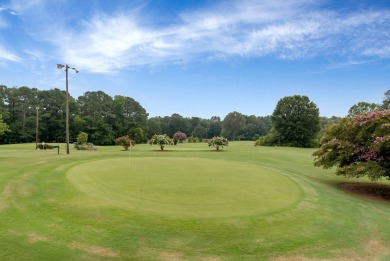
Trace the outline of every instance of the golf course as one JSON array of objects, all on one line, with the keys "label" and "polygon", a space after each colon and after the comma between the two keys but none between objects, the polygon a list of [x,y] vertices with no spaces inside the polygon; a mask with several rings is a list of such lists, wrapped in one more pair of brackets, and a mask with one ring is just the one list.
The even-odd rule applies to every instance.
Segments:
[{"label": "golf course", "polygon": [[[96,151],[75,150],[71,147],[69,156],[65,150],[65,144],[51,144],[60,146],[60,150],[35,150],[35,144],[0,145],[0,260],[205,260],[209,261],[240,260],[390,260],[390,203],[383,199],[358,195],[340,188],[343,183],[368,183],[368,178],[348,179],[334,175],[335,169],[326,170],[313,166],[313,149],[255,146],[251,141],[236,141],[219,151],[208,147],[206,143],[184,143],[168,146],[162,152],[158,147],[144,144],[136,145],[125,151],[119,146],[98,146]],[[390,185],[389,181],[380,179],[379,184]]]}]

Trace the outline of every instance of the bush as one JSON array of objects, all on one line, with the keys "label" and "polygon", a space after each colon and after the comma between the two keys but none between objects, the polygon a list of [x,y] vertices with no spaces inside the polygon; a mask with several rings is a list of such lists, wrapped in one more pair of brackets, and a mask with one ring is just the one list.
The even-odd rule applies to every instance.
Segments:
[{"label": "bush", "polygon": [[164,134],[165,135],[159,135],[155,134],[149,141],[149,144],[152,145],[159,145],[161,150],[164,150],[165,145],[169,145],[173,144],[172,140],[170,139],[168,135]]},{"label": "bush", "polygon": [[223,137],[217,136],[219,137],[214,137],[208,142],[208,146],[211,147],[211,146],[215,147],[217,151],[218,151],[220,147],[223,148],[224,146],[228,146],[228,142],[229,143],[227,139]]},{"label": "bush", "polygon": [[118,145],[123,146],[126,151],[130,148],[128,147],[134,146],[134,141],[130,139],[128,135],[120,137],[119,137],[115,139],[115,144]]},{"label": "bush", "polygon": [[84,132],[80,132],[78,136],[77,137],[77,143],[81,145],[84,144],[86,144],[88,141],[88,134]]},{"label": "bush", "polygon": [[175,146],[178,142],[181,143],[187,139],[187,135],[184,133],[180,131],[177,131],[173,136],[173,142]]},{"label": "bush", "polygon": [[189,142],[187,143],[195,143],[199,142],[199,138],[193,136],[189,136],[191,137],[188,137],[187,141]]},{"label": "bush", "polygon": [[143,129],[139,127],[138,127],[130,130],[130,135],[132,142],[134,142],[138,144],[143,143],[147,141],[146,135],[144,133]]},{"label": "bush", "polygon": [[37,145],[37,149],[53,149],[53,145],[48,144],[44,143],[40,143],[38,144]]},{"label": "bush", "polygon": [[97,150],[97,149],[94,145],[93,143],[89,143],[79,144],[76,142],[74,144],[75,149],[80,150]]}]

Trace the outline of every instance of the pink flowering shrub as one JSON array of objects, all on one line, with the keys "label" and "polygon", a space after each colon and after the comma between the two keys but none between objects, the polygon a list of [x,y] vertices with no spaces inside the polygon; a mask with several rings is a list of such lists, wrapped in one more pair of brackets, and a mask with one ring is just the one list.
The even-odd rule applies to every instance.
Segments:
[{"label": "pink flowering shrub", "polygon": [[390,110],[384,110],[382,111],[373,111],[359,115],[344,118],[340,123],[328,126],[325,130],[325,134],[321,141],[321,147],[313,153],[315,166],[321,166],[325,168],[337,167],[336,174],[348,177],[356,177],[367,176],[374,181],[384,177],[390,179]]},{"label": "pink flowering shrub", "polygon": [[178,132],[174,133],[173,138],[173,142],[175,146],[179,141],[181,143],[187,139],[187,135],[184,133],[180,131],[176,131]]}]

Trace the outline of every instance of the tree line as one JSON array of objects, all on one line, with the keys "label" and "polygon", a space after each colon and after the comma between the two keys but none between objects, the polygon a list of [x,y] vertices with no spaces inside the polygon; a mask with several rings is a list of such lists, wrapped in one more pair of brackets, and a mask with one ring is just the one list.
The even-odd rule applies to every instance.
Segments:
[{"label": "tree line", "polygon": [[[318,145],[323,134],[320,130],[330,124],[339,123],[341,117],[319,117],[319,108],[306,96],[294,95],[280,99],[272,115],[266,116],[245,115],[236,111],[228,113],[223,120],[218,116],[214,116],[209,119],[205,119],[198,117],[184,117],[177,113],[167,116],[150,117],[140,103],[130,97],[119,95],[112,97],[102,91],[89,91],[76,98],[69,96],[69,121],[70,141],[76,141],[78,134],[82,132],[86,133],[90,142],[97,145],[113,145],[116,138],[128,135],[135,143],[144,143],[151,139],[155,134],[165,134],[172,138],[177,131],[186,134],[188,140],[193,142],[210,139],[216,136],[222,136],[230,140],[255,140],[257,145],[275,145],[305,147],[313,147]],[[42,90],[26,87],[8,87],[0,84],[0,143],[23,143],[35,141],[37,129],[39,141],[52,142],[65,142],[65,104],[66,92],[58,89]],[[390,90],[385,93],[385,97],[382,104],[373,104],[361,102],[352,106],[348,113],[348,117],[370,111],[390,108]]]},{"label": "tree line", "polygon": [[[261,117],[252,115],[248,116],[237,112],[230,113],[222,120],[219,116],[214,116],[209,119],[203,119],[199,117],[184,117],[177,113],[167,116],[150,117],[143,106],[133,98],[120,95],[112,97],[102,91],[90,91],[76,98],[69,96],[69,123],[70,141],[76,141],[78,134],[82,132],[88,133],[89,141],[97,145],[113,145],[115,138],[127,135],[137,143],[143,143],[150,139],[154,134],[166,134],[171,137],[178,131],[185,133],[193,141],[208,139],[221,134],[232,140],[253,140],[268,133],[272,125],[270,116]],[[66,92],[59,89],[41,90],[24,86],[20,87],[8,87],[0,84],[0,125],[3,130],[0,134],[0,144],[35,142],[37,123],[39,142],[65,142],[65,104]]]}]

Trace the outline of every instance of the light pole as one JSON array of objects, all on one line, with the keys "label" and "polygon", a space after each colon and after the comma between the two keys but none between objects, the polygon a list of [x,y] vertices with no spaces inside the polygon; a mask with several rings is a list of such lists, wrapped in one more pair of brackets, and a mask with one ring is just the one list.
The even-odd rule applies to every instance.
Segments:
[{"label": "light pole", "polygon": [[67,65],[59,64],[57,64],[57,68],[60,69],[64,68],[65,66],[66,78],[66,150],[68,155],[69,153],[69,103],[68,86],[68,70],[71,69],[75,71],[76,73],[80,72],[75,68],[72,68]]},{"label": "light pole", "polygon": [[36,149],[38,148],[38,144],[37,146],[38,142],[38,114],[39,108],[37,105],[36,110]]}]

